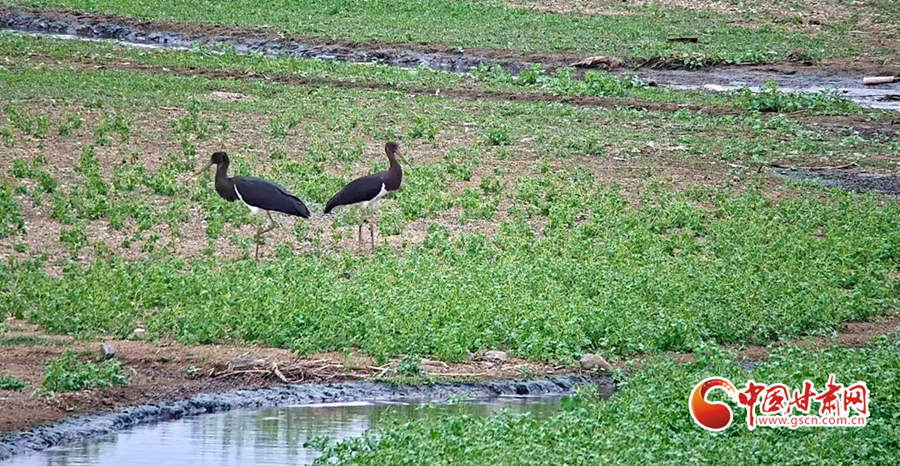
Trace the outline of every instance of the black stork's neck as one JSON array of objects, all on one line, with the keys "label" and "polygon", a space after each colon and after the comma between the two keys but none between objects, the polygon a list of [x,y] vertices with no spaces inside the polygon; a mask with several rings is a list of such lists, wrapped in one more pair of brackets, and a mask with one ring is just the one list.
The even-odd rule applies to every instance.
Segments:
[{"label": "black stork's neck", "polygon": [[234,181],[226,175],[230,163],[228,157],[224,155],[224,160],[217,165],[215,179],[215,188],[218,194],[227,201],[232,202],[238,199],[237,193],[234,186]]},{"label": "black stork's neck", "polygon": [[385,189],[388,191],[394,191],[399,189],[402,179],[402,168],[398,162],[396,156],[396,147],[386,146],[386,152],[390,165],[385,177],[384,176]]}]

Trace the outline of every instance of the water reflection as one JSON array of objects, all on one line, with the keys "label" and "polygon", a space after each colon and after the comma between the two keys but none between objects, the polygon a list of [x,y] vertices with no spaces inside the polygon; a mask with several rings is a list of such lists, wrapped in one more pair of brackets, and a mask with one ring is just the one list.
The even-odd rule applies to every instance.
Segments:
[{"label": "water reflection", "polygon": [[354,403],[233,411],[138,427],[84,443],[12,458],[8,465],[50,465],[54,466],[117,465],[139,466],[144,465],[295,465],[310,464],[319,455],[316,450],[302,447],[306,441],[325,435],[334,441],[361,435],[368,428],[377,426],[388,417],[419,418],[430,412],[463,413],[473,416],[488,416],[504,408],[518,414],[528,413],[537,420],[544,420],[559,410],[560,397],[502,397],[488,400],[474,400],[452,405],[441,405],[425,408],[419,403]]}]

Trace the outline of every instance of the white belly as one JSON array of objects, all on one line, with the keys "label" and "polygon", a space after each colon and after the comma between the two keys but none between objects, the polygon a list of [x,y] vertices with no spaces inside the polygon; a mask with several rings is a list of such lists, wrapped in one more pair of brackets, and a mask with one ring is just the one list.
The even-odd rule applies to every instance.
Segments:
[{"label": "white belly", "polygon": [[243,199],[238,189],[236,184],[234,188],[237,195],[240,201],[246,205],[250,211],[252,215],[258,215],[262,210],[257,207],[247,204]]},{"label": "white belly", "polygon": [[378,207],[381,199],[384,195],[388,193],[384,184],[382,183],[381,189],[379,193],[371,200],[365,201],[360,202],[360,205],[364,208],[370,208],[374,209]]}]

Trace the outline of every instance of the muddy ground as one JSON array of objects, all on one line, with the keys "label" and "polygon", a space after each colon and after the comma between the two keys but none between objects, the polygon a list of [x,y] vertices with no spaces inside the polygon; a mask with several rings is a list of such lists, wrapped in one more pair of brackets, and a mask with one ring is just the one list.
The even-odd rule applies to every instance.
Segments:
[{"label": "muddy ground", "polygon": [[[503,361],[474,354],[461,363],[446,363],[424,359],[423,367],[432,380],[456,381],[461,383],[421,387],[355,384],[380,380],[398,381],[396,370],[400,357],[379,366],[370,358],[350,352],[317,354],[298,357],[289,350],[257,346],[205,345],[183,345],[174,341],[110,340],[76,340],[70,337],[46,334],[38,327],[23,321],[11,319],[6,322],[11,331],[0,335],[0,367],[30,385],[20,391],[0,390],[0,433],[18,431],[49,424],[78,415],[117,412],[126,412],[125,417],[90,419],[63,426],[90,426],[90,433],[127,426],[134,422],[148,422],[168,417],[241,407],[310,402],[387,399],[403,396],[442,397],[460,393],[484,395],[497,394],[538,394],[571,389],[571,384],[551,382],[560,378],[572,381],[584,376],[600,384],[602,393],[612,394],[615,381],[608,375],[597,378],[573,365],[553,365],[512,357]],[[65,349],[74,349],[87,357],[98,358],[101,342],[112,345],[129,378],[128,386],[104,390],[88,390],[45,396],[41,387],[46,359],[60,356]],[[834,337],[812,337],[778,343],[772,346],[793,345],[822,348],[832,345],[863,348],[874,336],[895,333],[900,327],[900,314],[894,312],[867,321],[847,323]],[[767,357],[769,346],[732,347],[748,370]],[[351,389],[330,392],[320,384],[354,384]],[[694,357],[688,353],[662,355],[685,363]],[[292,385],[313,386],[308,389],[285,388],[285,379]],[[138,411],[122,411],[137,405],[154,405]],[[613,360],[613,367],[626,367],[628,360]],[[220,397],[204,397],[199,395],[230,393]],[[273,389],[249,394],[246,390]],[[532,383],[514,382],[528,378]],[[643,356],[632,359],[639,363]],[[94,424],[99,419],[101,428]],[[0,460],[3,452],[0,442]]]},{"label": "muddy ground", "polygon": [[529,380],[507,380],[466,383],[460,382],[444,382],[421,385],[410,385],[367,382],[321,385],[292,385],[217,394],[203,394],[184,400],[137,406],[112,413],[80,416],[27,432],[13,434],[0,438],[0,460],[29,451],[39,451],[54,446],[80,442],[92,437],[103,435],[137,425],[235,409],[330,403],[342,403],[361,400],[374,401],[424,400],[442,402],[455,395],[485,398],[507,395],[561,395],[573,393],[578,386],[598,385],[601,393],[611,393],[615,384],[608,376],[571,376]]},{"label": "muddy ground", "polygon": [[[0,334],[0,369],[29,384],[20,391],[0,390],[0,432],[20,430],[80,414],[116,411],[126,407],[184,399],[201,394],[265,388],[285,385],[281,377],[293,384],[330,384],[397,378],[396,368],[401,357],[380,365],[368,357],[351,353],[325,353],[298,357],[289,350],[261,346],[185,345],[172,341],[115,340],[111,339],[84,341],[65,336],[48,335],[37,326],[12,318],[6,322],[11,331]],[[73,349],[87,357],[99,359],[101,343],[112,344],[129,380],[128,386],[105,390],[89,390],[43,396],[42,383],[46,358],[60,357],[66,349]],[[452,380],[485,380],[560,377],[578,373],[574,367],[546,364],[512,357],[502,362],[473,354],[463,363],[450,363],[422,360],[427,375]]]},{"label": "muddy ground", "polygon": [[[86,13],[57,8],[34,10],[0,7],[0,28],[28,32],[65,35],[93,39],[110,39],[165,48],[192,48],[196,41],[207,45],[232,44],[238,53],[256,52],[271,56],[290,56],[359,62],[379,62],[406,68],[425,67],[444,71],[465,72],[482,65],[497,65],[515,74],[535,63],[541,63],[548,71],[571,66],[587,58],[583,54],[575,51],[552,53],[523,53],[510,49],[494,49],[472,48],[462,51],[436,44],[339,41],[319,36],[286,37],[267,29],[242,28],[215,24],[202,24],[155,20],[142,21],[120,16]],[[814,66],[800,62],[785,62],[750,68],[751,73],[775,73],[784,75],[809,74],[802,87],[816,86],[817,75],[841,74],[864,75],[900,75],[900,67],[869,56],[826,60]],[[682,64],[659,59],[644,60],[609,57],[592,67],[608,70],[637,69],[645,70],[682,69]],[[657,71],[648,75],[663,83],[677,83],[680,78]]]},{"label": "muddy ground", "polygon": [[775,168],[771,170],[775,175],[786,179],[817,183],[822,185],[860,193],[871,192],[894,196],[900,196],[900,177],[888,174],[841,170],[795,167],[791,168]]},{"label": "muddy ground", "polygon": [[[178,49],[191,49],[198,42],[212,46],[216,44],[232,44],[238,53],[260,53],[270,56],[290,56],[354,62],[378,62],[405,68],[425,67],[450,72],[467,72],[481,65],[498,65],[515,75],[534,63],[542,63],[547,70],[570,66],[583,58],[570,53],[514,56],[489,50],[460,52],[443,50],[437,46],[420,47],[414,44],[372,44],[325,42],[320,38],[285,40],[265,31],[246,30],[210,25],[148,21],[142,22],[123,18],[56,11],[20,12],[0,7],[0,29],[87,39],[114,39],[126,44]],[[888,110],[900,110],[900,82],[869,86],[862,84],[862,76],[900,74],[900,70],[880,63],[862,67],[848,65],[846,61],[834,61],[813,67],[787,63],[741,66],[721,66],[697,70],[675,69],[663,62],[631,64],[619,59],[602,60],[594,68],[638,74],[646,83],[685,89],[723,91],[743,88],[758,89],[772,79],[782,91],[812,93],[838,88],[841,95],[864,106]],[[588,96],[561,98],[553,95],[496,91],[475,91],[467,89],[442,89],[449,98],[530,101],[562,101],[573,105],[611,107],[619,106],[649,110],[676,111],[682,108],[718,114],[736,113],[735,109],[722,106],[679,105],[623,99],[606,99]],[[321,84],[370,89],[388,87],[364,83],[316,82],[297,76],[275,76],[276,81],[297,84]],[[184,69],[166,69],[169,73],[241,78],[228,71]],[[129,65],[133,68],[144,69],[139,65]]]}]

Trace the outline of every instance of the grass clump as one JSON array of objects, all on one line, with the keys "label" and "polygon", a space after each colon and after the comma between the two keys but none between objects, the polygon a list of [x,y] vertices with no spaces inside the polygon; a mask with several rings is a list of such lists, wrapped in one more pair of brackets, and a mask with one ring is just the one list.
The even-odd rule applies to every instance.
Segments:
[{"label": "grass clump", "polygon": [[17,378],[10,375],[4,371],[0,371],[0,390],[20,390],[24,388],[27,384]]},{"label": "grass clump", "polygon": [[48,359],[42,386],[46,389],[58,393],[89,389],[103,389],[127,385],[127,379],[121,372],[121,363],[117,360],[106,360],[97,365],[90,362],[81,361],[74,350],[69,349],[64,352],[62,357]]},{"label": "grass clump", "polygon": [[41,190],[46,193],[51,193],[57,188],[57,183],[45,168],[47,164],[46,158],[41,155],[30,160],[22,157],[17,157],[13,159],[13,167],[9,170],[9,174],[18,179],[31,179],[38,182]]},{"label": "grass clump", "polygon": [[5,238],[17,233],[21,233],[25,231],[25,225],[24,220],[19,209],[19,204],[13,196],[13,184],[7,181],[3,181],[0,185],[0,239]]},{"label": "grass clump", "polygon": [[840,96],[836,90],[813,93],[796,93],[778,91],[776,80],[770,80],[763,85],[757,94],[748,89],[735,90],[731,92],[737,99],[737,105],[751,111],[787,113],[804,110],[810,113],[825,114],[839,114],[858,113],[863,110],[855,103]]},{"label": "grass clump", "polygon": [[[828,465],[860,464],[883,465],[895,464],[900,442],[897,432],[900,415],[900,386],[895,382],[900,366],[900,341],[894,336],[875,339],[869,348],[847,349],[835,347],[815,352],[795,347],[781,347],[755,369],[748,372],[735,363],[733,355],[714,348],[697,348],[699,357],[692,363],[680,365],[667,358],[644,361],[641,370],[633,371],[620,384],[620,390],[613,398],[603,401],[586,391],[563,403],[560,413],[541,423],[528,416],[515,416],[503,413],[486,418],[436,413],[418,420],[387,419],[383,425],[360,438],[347,440],[331,447],[317,460],[316,465],[469,464],[474,457],[478,464],[511,465],[567,464],[572,465],[620,464],[627,465],[658,464],[668,465],[699,464],[744,465],[750,457],[755,464],[805,464]],[[802,387],[803,380],[809,378],[820,391],[832,372],[844,384],[865,381],[871,391],[869,424],[861,428],[802,427],[795,430],[763,427],[750,431],[743,420],[745,411],[726,399],[735,416],[732,426],[720,433],[711,433],[698,427],[690,417],[687,400],[693,387],[708,376],[726,377],[741,388],[749,379],[766,384],[782,383],[793,388]]]},{"label": "grass clump", "polygon": [[422,358],[415,354],[408,354],[398,363],[397,372],[400,375],[410,377],[422,377],[426,375],[426,373],[422,364]]}]

